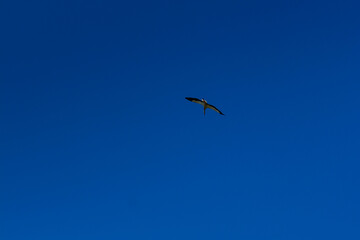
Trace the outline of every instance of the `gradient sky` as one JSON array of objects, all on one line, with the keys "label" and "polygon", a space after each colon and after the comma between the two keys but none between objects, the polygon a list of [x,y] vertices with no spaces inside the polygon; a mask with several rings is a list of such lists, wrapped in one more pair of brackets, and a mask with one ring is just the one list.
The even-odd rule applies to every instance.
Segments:
[{"label": "gradient sky", "polygon": [[[0,2],[0,238],[5,240],[92,239],[170,240],[197,239],[295,240],[299,239],[360,239],[360,26],[359,1],[266,1],[262,0],[240,1],[98,1],[86,0],[20,1]],[[204,98],[224,112],[224,117],[210,110],[204,118],[201,106],[187,101],[185,97]]]}]

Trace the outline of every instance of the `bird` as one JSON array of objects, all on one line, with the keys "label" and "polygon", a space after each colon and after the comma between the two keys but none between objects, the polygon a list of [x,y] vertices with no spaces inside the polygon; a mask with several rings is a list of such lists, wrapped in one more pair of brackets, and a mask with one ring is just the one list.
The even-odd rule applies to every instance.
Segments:
[{"label": "bird", "polygon": [[208,104],[206,100],[202,98],[201,100],[196,98],[186,97],[184,98],[192,102],[200,104],[204,106],[204,117],[205,115],[205,110],[208,108],[214,110],[219,113],[219,114],[224,115],[221,111],[214,106],[210,104]]}]

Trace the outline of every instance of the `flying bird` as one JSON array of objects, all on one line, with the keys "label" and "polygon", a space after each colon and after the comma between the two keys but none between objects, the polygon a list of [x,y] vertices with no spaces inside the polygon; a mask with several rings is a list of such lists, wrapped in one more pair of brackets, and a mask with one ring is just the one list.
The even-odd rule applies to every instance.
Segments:
[{"label": "flying bird", "polygon": [[224,115],[221,111],[214,106],[207,103],[208,102],[204,99],[200,99],[202,100],[196,98],[186,97],[186,99],[192,102],[200,104],[204,106],[204,117],[205,115],[205,110],[208,108],[214,110],[219,113],[219,114]]}]

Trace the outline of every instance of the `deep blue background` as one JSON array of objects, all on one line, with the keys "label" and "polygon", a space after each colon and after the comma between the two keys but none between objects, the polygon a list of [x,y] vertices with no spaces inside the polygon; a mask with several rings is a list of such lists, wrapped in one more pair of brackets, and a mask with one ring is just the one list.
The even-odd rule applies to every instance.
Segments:
[{"label": "deep blue background", "polygon": [[[0,191],[0,239],[7,239],[233,239],[360,239],[360,126],[360,2],[354,1],[170,1],[15,1],[0,2]],[[209,110],[204,118],[201,106],[187,101],[184,97],[204,98],[224,112],[226,117]]]}]

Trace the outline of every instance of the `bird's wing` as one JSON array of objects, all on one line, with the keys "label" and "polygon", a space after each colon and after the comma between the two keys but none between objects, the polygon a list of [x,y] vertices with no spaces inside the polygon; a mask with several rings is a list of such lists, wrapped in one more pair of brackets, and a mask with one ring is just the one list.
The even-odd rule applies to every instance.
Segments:
[{"label": "bird's wing", "polygon": [[209,104],[208,103],[208,108],[209,108],[216,111],[217,112],[222,115],[224,115],[221,111],[214,106]]},{"label": "bird's wing", "polygon": [[192,102],[202,104],[200,105],[204,105],[204,102],[196,98],[186,97],[186,99]]}]

